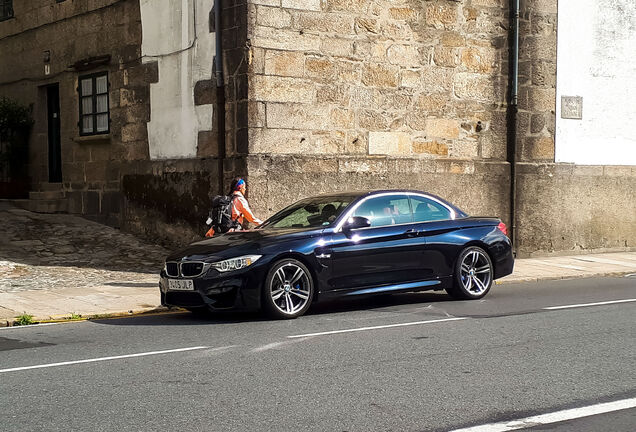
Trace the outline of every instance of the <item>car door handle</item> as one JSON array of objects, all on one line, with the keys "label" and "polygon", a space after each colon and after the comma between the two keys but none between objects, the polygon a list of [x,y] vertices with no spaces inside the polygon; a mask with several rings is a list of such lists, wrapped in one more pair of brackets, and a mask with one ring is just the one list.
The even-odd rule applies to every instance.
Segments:
[{"label": "car door handle", "polygon": [[414,229],[410,229],[405,232],[405,233],[407,237],[416,237],[418,235],[418,231]]}]

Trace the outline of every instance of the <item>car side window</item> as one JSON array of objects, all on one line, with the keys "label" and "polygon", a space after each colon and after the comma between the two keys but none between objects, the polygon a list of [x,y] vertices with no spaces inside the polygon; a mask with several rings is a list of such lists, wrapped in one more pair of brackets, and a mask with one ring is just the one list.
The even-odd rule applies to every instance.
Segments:
[{"label": "car side window", "polygon": [[305,228],[327,226],[334,222],[350,202],[337,199],[328,201],[309,203],[294,209],[279,220],[270,225],[275,228]]},{"label": "car side window", "polygon": [[443,220],[447,220],[451,219],[451,212],[444,206],[433,200],[419,196],[411,196],[411,205],[413,210],[414,222],[422,222]]},{"label": "car side window", "polygon": [[360,216],[369,219],[372,227],[400,224],[412,222],[412,218],[408,196],[404,195],[389,195],[371,198],[363,202],[355,211],[353,216]]}]

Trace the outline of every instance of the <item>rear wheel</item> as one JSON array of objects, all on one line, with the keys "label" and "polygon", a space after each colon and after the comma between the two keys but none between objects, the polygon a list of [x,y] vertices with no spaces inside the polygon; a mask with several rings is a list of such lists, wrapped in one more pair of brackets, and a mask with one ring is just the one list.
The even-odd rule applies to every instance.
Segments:
[{"label": "rear wheel", "polygon": [[452,288],[447,289],[448,294],[457,299],[478,299],[484,297],[491,288],[493,280],[493,268],[491,260],[489,256],[482,248],[475,246],[470,246],[462,251],[457,260],[455,267],[454,279]]},{"label": "rear wheel", "polygon": [[298,260],[292,259],[284,259],[275,263],[271,268],[267,275],[263,289],[263,307],[272,317],[286,319],[295,318],[305,313],[311,304],[314,293],[314,284],[310,273],[306,266]]}]

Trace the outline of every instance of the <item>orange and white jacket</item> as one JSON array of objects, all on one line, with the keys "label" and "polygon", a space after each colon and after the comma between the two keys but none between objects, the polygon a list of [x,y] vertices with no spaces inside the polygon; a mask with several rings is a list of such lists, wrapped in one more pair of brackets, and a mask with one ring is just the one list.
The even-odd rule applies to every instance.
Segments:
[{"label": "orange and white jacket", "polygon": [[259,225],[263,222],[260,219],[256,218],[252,212],[247,201],[243,195],[240,191],[235,191],[233,195],[237,198],[234,198],[232,208],[232,219],[237,220],[239,224],[243,225],[244,219],[251,223]]}]

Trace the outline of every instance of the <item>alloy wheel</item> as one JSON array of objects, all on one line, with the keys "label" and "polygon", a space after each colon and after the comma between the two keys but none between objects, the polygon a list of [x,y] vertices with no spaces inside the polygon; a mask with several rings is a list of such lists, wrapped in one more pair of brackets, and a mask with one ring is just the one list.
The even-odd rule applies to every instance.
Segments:
[{"label": "alloy wheel", "polygon": [[290,262],[283,264],[275,270],[270,282],[269,291],[273,305],[283,314],[289,316],[294,315],[305,308],[311,297],[311,281],[305,270],[300,266]]},{"label": "alloy wheel", "polygon": [[478,296],[487,291],[491,285],[492,279],[492,267],[490,261],[481,249],[474,248],[464,255],[460,265],[460,282],[465,291],[474,296]]}]

